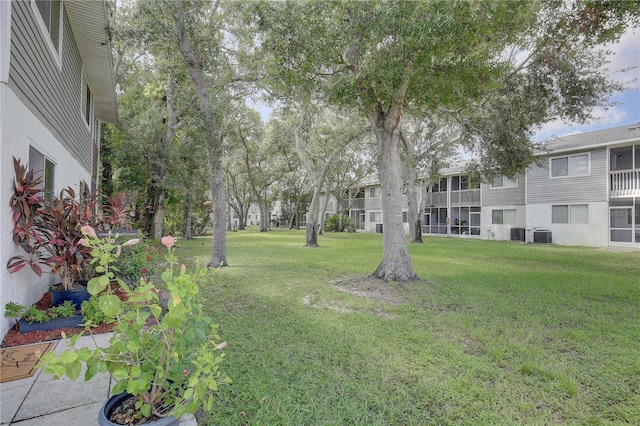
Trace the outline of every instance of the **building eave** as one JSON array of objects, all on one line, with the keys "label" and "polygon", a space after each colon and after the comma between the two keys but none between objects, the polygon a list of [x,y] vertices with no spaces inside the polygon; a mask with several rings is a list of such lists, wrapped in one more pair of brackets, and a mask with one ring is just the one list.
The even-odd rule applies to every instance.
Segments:
[{"label": "building eave", "polygon": [[94,98],[94,116],[104,122],[116,123],[117,119],[117,105],[111,48],[108,32],[108,14],[105,0],[66,0],[64,3],[67,15],[83,65],[83,69]]}]

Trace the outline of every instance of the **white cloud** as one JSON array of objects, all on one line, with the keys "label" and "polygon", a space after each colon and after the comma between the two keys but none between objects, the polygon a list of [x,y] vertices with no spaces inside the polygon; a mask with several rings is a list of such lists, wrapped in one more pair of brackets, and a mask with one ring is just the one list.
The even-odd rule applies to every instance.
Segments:
[{"label": "white cloud", "polygon": [[[637,90],[640,88],[640,44],[639,40],[640,34],[640,28],[634,28],[626,31],[622,36],[618,42],[607,46],[613,53],[609,57],[610,64],[607,67],[611,73],[611,76],[614,81],[626,82],[635,79],[630,89]],[[618,71],[635,66],[635,68],[624,73]]]}]

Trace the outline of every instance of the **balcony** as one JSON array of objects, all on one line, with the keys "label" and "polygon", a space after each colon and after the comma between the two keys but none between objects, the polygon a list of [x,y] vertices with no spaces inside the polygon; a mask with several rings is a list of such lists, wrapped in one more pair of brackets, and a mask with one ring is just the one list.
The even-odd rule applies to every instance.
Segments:
[{"label": "balcony", "polygon": [[362,210],[366,209],[365,208],[365,198],[354,198],[356,199],[346,200],[346,205],[343,205],[343,209]]},{"label": "balcony", "polygon": [[447,207],[447,192],[429,192],[425,201],[425,206],[430,206]]},{"label": "balcony", "polygon": [[470,190],[452,191],[450,196],[451,206],[480,205],[480,189],[472,189]]},{"label": "balcony", "polygon": [[634,169],[628,170],[610,171],[610,197],[623,197],[640,196],[640,169]]}]

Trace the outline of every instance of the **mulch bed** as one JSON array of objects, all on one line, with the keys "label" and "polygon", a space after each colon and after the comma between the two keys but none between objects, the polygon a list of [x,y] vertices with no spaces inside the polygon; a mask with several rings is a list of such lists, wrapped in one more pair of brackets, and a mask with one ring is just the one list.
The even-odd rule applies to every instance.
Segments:
[{"label": "mulch bed", "polygon": [[[18,333],[18,325],[16,324],[8,332],[0,346],[2,348],[29,344],[61,339],[63,333],[68,337],[81,333],[85,328],[65,328],[43,331],[37,331],[22,333]],[[39,309],[47,309],[52,307],[51,296],[47,291],[43,296],[35,305]],[[111,332],[115,324],[111,324],[100,324],[99,326],[92,328],[92,333],[97,334]]]}]

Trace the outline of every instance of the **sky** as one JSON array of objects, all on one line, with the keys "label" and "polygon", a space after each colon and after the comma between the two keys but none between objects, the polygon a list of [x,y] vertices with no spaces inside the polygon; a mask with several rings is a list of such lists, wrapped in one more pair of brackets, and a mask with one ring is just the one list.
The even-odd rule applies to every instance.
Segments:
[{"label": "sky", "polygon": [[[596,119],[583,125],[573,125],[565,123],[559,120],[548,123],[537,133],[535,139],[540,140],[555,136],[559,137],[636,123],[640,122],[640,27],[628,31],[620,38],[619,42],[609,47],[615,53],[609,57],[610,63],[607,68],[613,73],[612,78],[617,81],[629,82],[635,79],[630,85],[630,90],[614,95],[610,100],[619,104],[606,110],[597,107],[593,112]],[[625,73],[615,72],[630,67],[637,67]]]}]

